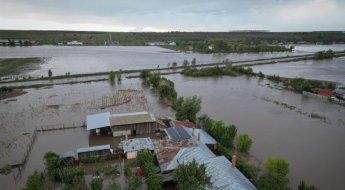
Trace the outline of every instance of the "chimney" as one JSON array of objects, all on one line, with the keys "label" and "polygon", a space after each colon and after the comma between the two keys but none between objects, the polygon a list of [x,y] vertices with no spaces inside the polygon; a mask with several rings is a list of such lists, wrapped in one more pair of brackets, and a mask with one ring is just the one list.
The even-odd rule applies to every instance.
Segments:
[{"label": "chimney", "polygon": [[237,158],[235,154],[232,156],[232,162],[231,160],[232,164],[232,167],[233,169],[236,168],[236,162]]},{"label": "chimney", "polygon": [[201,140],[200,133],[198,133],[198,138],[197,138],[199,142]]}]

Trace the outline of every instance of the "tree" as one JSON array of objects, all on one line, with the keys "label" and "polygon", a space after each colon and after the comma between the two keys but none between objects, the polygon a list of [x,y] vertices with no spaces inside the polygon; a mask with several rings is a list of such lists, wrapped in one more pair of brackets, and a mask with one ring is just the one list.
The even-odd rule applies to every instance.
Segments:
[{"label": "tree", "polygon": [[185,59],[183,62],[183,67],[185,68],[189,66],[189,64],[188,60]]},{"label": "tree", "polygon": [[178,166],[173,173],[173,180],[177,182],[177,185],[178,189],[185,190],[197,190],[201,189],[210,188],[212,184],[210,180],[210,178],[206,173],[206,169],[205,165],[201,164],[201,165],[197,164],[195,160],[191,161],[193,162],[187,163],[188,164],[183,163]]},{"label": "tree", "polygon": [[265,164],[266,171],[265,174],[260,177],[258,184],[259,189],[275,190],[277,189],[281,190],[285,190],[289,189],[288,187],[288,183],[289,181],[287,176],[289,172],[288,164],[283,160],[275,157],[268,157],[268,158]]},{"label": "tree", "polygon": [[117,81],[121,81],[122,79],[122,69],[120,69],[118,73],[117,79],[119,80]]},{"label": "tree", "polygon": [[157,88],[158,87],[161,80],[161,78],[160,73],[155,73],[151,75],[150,75],[149,79],[149,83],[152,84],[153,88]]},{"label": "tree", "polygon": [[313,185],[309,186],[302,180],[298,186],[298,190],[318,190],[318,188],[317,188]]},{"label": "tree", "polygon": [[196,120],[196,115],[201,109],[201,98],[195,95],[193,97],[189,97],[185,98],[181,97],[177,100],[174,102],[173,109],[177,110],[176,111],[176,118],[179,120],[188,120],[192,122],[195,122]]},{"label": "tree", "polygon": [[172,62],[172,67],[174,70],[177,66],[177,62],[173,61],[175,62]]},{"label": "tree", "polygon": [[172,85],[166,84],[163,84],[159,85],[157,90],[158,90],[159,97],[162,98],[167,98],[169,100],[173,100],[177,97],[177,93],[174,88],[174,87],[170,86]]},{"label": "tree", "polygon": [[245,152],[249,151],[250,147],[251,147],[252,141],[248,135],[246,134],[239,134],[236,139],[236,148],[241,152]]},{"label": "tree", "polygon": [[132,176],[129,181],[128,184],[127,190],[139,190],[142,184],[142,178],[138,176]]},{"label": "tree", "polygon": [[193,58],[191,62],[191,65],[194,67],[196,64],[196,58]]},{"label": "tree", "polygon": [[101,178],[93,178],[95,179],[91,179],[93,180],[89,183],[90,187],[91,190],[102,190],[103,184],[103,179]]},{"label": "tree", "polygon": [[48,76],[50,79],[53,75],[52,71],[51,70],[50,68],[48,71]]},{"label": "tree", "polygon": [[26,184],[24,188],[24,190],[44,190],[46,189],[45,184],[45,177],[43,173],[35,171],[32,175],[29,176],[26,182]]},{"label": "tree", "polygon": [[113,82],[115,79],[115,72],[114,71],[110,71],[109,74],[109,80]]}]

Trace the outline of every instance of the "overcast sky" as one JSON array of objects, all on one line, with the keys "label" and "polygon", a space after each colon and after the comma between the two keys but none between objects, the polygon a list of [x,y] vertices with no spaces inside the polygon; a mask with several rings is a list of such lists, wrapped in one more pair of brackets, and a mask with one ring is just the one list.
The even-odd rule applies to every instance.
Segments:
[{"label": "overcast sky", "polygon": [[0,0],[0,29],[51,30],[79,30],[102,31],[139,31],[216,31],[249,30],[292,31],[324,31],[345,30],[345,0],[155,0],[36,0]]}]

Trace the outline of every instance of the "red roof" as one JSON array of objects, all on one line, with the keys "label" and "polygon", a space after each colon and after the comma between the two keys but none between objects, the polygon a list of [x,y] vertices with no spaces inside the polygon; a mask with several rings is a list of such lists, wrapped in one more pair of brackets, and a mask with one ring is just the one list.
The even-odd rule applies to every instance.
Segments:
[{"label": "red roof", "polygon": [[322,89],[316,88],[312,90],[314,91],[314,92],[321,95],[327,96],[331,96],[335,94],[335,92],[331,90],[327,89]]},{"label": "red roof", "polygon": [[172,127],[177,126],[182,126],[180,125],[190,128],[196,128],[196,126],[193,122],[187,121],[180,121],[176,120],[172,120],[171,119],[170,124]]}]

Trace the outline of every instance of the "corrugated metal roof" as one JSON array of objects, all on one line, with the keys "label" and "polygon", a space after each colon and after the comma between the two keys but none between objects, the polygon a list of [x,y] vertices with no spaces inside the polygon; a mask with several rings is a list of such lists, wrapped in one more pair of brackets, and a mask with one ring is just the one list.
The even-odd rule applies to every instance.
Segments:
[{"label": "corrugated metal roof", "polygon": [[89,152],[103,150],[107,150],[109,149],[110,151],[110,146],[109,144],[107,145],[94,146],[90,147],[78,148],[77,151],[77,153],[80,153]]},{"label": "corrugated metal roof", "polygon": [[110,116],[110,112],[104,112],[106,113],[101,113],[92,115],[88,115],[87,118],[87,130],[89,130],[101,128],[105,127],[110,126],[109,118]]},{"label": "corrugated metal roof", "polygon": [[192,137],[186,130],[183,126],[176,126],[174,127],[166,128],[165,131],[170,139],[174,140],[175,141],[179,141],[189,139]]},{"label": "corrugated metal roof", "polygon": [[193,130],[194,129],[185,127],[185,130],[192,136],[198,137],[198,133],[200,133],[200,141],[204,144],[217,144],[217,141],[204,130],[199,128],[195,128],[194,130],[194,134],[193,135]]},{"label": "corrugated metal roof", "polygon": [[196,128],[196,126],[193,122],[187,121],[172,120],[169,122],[172,127],[177,126],[184,126],[190,128]]},{"label": "corrugated metal roof", "polygon": [[171,162],[166,166],[167,170],[173,170],[177,168],[179,164],[185,163],[189,163],[193,161],[193,159],[199,164],[204,164],[206,167],[206,171],[207,175],[211,177],[212,186],[209,190],[256,190],[255,186],[236,168],[232,168],[232,164],[226,157],[222,156],[217,156],[208,149],[204,144],[197,142],[198,147],[184,148],[180,150]]},{"label": "corrugated metal roof", "polygon": [[154,150],[154,146],[153,143],[150,138],[134,138],[136,139],[125,140],[127,141],[122,141],[121,144],[123,148],[124,152],[125,153],[133,151],[138,151],[146,149],[150,150]]},{"label": "corrugated metal roof", "polygon": [[75,151],[67,151],[69,152],[64,152],[59,154],[60,159],[61,158],[65,158],[74,157],[75,155]]},{"label": "corrugated metal roof", "polygon": [[256,190],[255,186],[236,168],[232,168],[231,163],[226,157],[222,156],[220,156],[210,159],[206,165],[206,172],[210,177],[211,175],[212,188],[209,189],[220,190],[226,189],[229,190]]},{"label": "corrugated metal roof", "polygon": [[114,114],[110,116],[110,124],[111,126],[115,126],[131,124],[140,123],[155,122],[156,120],[156,119],[153,113],[143,112],[135,112],[131,113],[128,113]]}]

